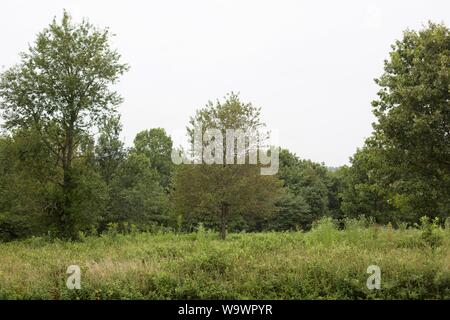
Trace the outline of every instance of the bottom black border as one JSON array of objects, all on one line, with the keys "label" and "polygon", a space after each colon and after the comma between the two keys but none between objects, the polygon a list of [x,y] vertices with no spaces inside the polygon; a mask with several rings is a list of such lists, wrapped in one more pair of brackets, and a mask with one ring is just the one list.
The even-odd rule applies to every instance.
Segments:
[{"label": "bottom black border", "polygon": [[[47,318],[54,316],[59,319],[63,319],[67,316],[74,318],[85,318],[96,313],[106,316],[110,316],[125,318],[136,318],[137,314],[142,319],[290,319],[308,319],[325,316],[336,317],[354,317],[359,319],[369,317],[383,318],[387,316],[417,316],[424,315],[428,317],[439,313],[443,315],[450,313],[450,300],[440,301],[413,301],[409,300],[371,301],[343,301],[315,300],[311,301],[277,300],[205,300],[139,301],[40,301],[35,300],[27,301],[22,300],[18,301],[0,301],[0,309],[2,313],[7,312],[17,317],[23,313],[33,317],[41,315]],[[192,314],[195,310],[196,314]]]}]

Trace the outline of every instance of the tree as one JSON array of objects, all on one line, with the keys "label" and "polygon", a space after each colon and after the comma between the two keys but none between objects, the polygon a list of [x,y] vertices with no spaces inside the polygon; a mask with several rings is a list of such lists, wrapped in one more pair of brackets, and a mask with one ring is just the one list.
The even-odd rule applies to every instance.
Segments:
[{"label": "tree", "polygon": [[374,125],[373,139],[380,153],[384,175],[378,174],[380,179],[389,180],[388,187],[390,191],[389,200],[402,215],[409,215],[411,219],[415,220],[424,215],[445,217],[449,215],[450,201],[450,44],[449,29],[443,25],[430,23],[428,27],[418,32],[406,30],[401,41],[397,41],[392,47],[389,60],[385,61],[384,74],[375,82],[381,87],[377,100],[373,101],[373,111],[378,120]]},{"label": "tree", "polygon": [[0,141],[0,240],[12,240],[43,232],[43,227],[48,227],[51,223],[46,215],[46,208],[51,207],[49,199],[53,198],[52,190],[54,185],[51,180],[56,172],[52,171],[52,165],[47,170],[47,165],[54,161],[53,156],[45,152],[39,139],[31,130],[20,130],[13,136],[1,136]]},{"label": "tree", "polygon": [[126,222],[135,225],[141,229],[152,224],[167,224],[168,214],[170,207],[168,201],[167,195],[159,184],[159,176],[155,169],[151,168],[149,160],[143,154],[130,153],[126,160],[120,163],[110,185],[110,202],[105,222],[122,223]]},{"label": "tree", "polygon": [[392,191],[390,185],[395,178],[391,174],[389,169],[383,159],[383,151],[375,143],[374,139],[368,139],[365,146],[357,151],[351,159],[351,167],[345,167],[341,169],[342,188],[340,194],[342,200],[341,209],[345,217],[357,218],[362,215],[369,217],[374,217],[378,223],[383,223],[404,221],[408,221],[408,215],[403,216],[396,212],[390,200]]},{"label": "tree", "polygon": [[306,229],[310,227],[314,221],[329,213],[328,207],[329,203],[329,190],[328,186],[329,182],[328,171],[323,165],[307,160],[302,160],[284,148],[280,153],[280,167],[278,175],[287,190],[288,194],[279,204],[280,209],[280,213],[273,218],[269,225],[270,228],[273,227],[278,230],[284,230],[295,229],[299,227]]},{"label": "tree", "polygon": [[253,164],[248,163],[238,164],[237,159],[243,156],[248,158],[257,146],[247,141],[244,148],[239,151],[234,139],[230,149],[229,157],[234,160],[233,164],[228,163],[225,148],[213,149],[210,155],[220,163],[207,164],[204,160],[198,159],[197,148],[203,149],[203,156],[211,145],[211,141],[202,140],[197,145],[195,141],[196,130],[200,130],[204,138],[208,128],[216,130],[217,136],[213,139],[224,147],[227,129],[240,129],[248,133],[258,130],[262,132],[263,125],[260,120],[260,109],[240,101],[238,96],[232,93],[227,96],[224,102],[211,103],[196,112],[195,116],[191,118],[188,128],[188,134],[194,154],[193,159],[202,163],[192,164],[182,164],[177,168],[174,180],[174,190],[173,198],[177,209],[184,217],[185,224],[192,226],[199,222],[204,222],[207,226],[219,228],[221,238],[225,240],[229,226],[239,222],[245,226],[256,229],[261,223],[260,219],[274,213],[276,209],[275,205],[282,193],[281,182],[273,175],[260,175],[261,163]]},{"label": "tree", "polygon": [[351,160],[352,166],[344,170],[344,185],[342,193],[342,212],[348,216],[366,215],[375,217],[378,222],[418,222],[420,217],[425,215],[445,217],[449,215],[450,200],[450,156],[450,139],[449,135],[450,111],[449,99],[450,77],[450,41],[449,30],[443,25],[429,23],[429,27],[417,32],[407,30],[402,38],[393,45],[389,60],[385,61],[384,75],[374,81],[380,86],[377,100],[372,102],[374,114],[377,118],[372,136],[367,139],[363,148],[357,151]]},{"label": "tree", "polygon": [[96,160],[100,169],[101,174],[107,185],[109,185],[117,170],[121,162],[123,162],[126,156],[126,152],[124,148],[124,144],[120,139],[120,134],[122,130],[122,126],[120,122],[120,117],[115,115],[104,120],[100,129],[100,133],[95,150]]},{"label": "tree", "polygon": [[[57,164],[57,157],[48,152],[39,134],[31,129],[16,129],[11,136],[5,136],[0,142],[0,239],[9,240],[36,235],[57,234],[60,226],[60,222],[55,212],[62,197],[60,182],[62,175],[62,170]],[[68,195],[72,204],[70,209],[77,214],[71,214],[74,229],[79,231],[88,230],[96,226],[105,208],[107,197],[106,187],[103,181],[96,171],[92,160],[93,146],[87,136],[80,150],[80,157],[74,160],[73,167],[73,179],[77,187]]]},{"label": "tree", "polygon": [[173,167],[173,163],[171,159],[171,155],[173,143],[171,137],[167,135],[165,130],[161,128],[152,128],[152,129],[139,132],[134,139],[134,147],[133,152],[144,155],[150,160],[150,166],[156,170],[160,176],[160,185],[167,190],[171,182],[171,179]]},{"label": "tree", "polygon": [[24,128],[33,128],[39,135],[47,150],[55,156],[62,171],[60,184],[62,196],[55,211],[60,221],[60,232],[67,237],[76,237],[74,210],[71,209],[72,205],[70,195],[74,193],[77,186],[73,174],[73,164],[80,152],[80,145],[91,128],[113,113],[122,99],[111,87],[128,68],[125,64],[119,63],[120,55],[109,47],[110,34],[108,30],[98,30],[85,20],[79,24],[73,24],[68,13],[64,12],[61,23],[57,23],[55,18],[48,28],[39,33],[33,46],[30,46],[28,52],[21,54],[21,63],[3,73],[0,82],[0,105],[7,129]]},{"label": "tree", "polygon": [[328,209],[331,215],[334,219],[342,221],[344,214],[342,210],[342,191],[344,190],[345,182],[345,175],[347,171],[348,166],[343,166],[335,168],[328,168],[327,177],[328,201]]}]

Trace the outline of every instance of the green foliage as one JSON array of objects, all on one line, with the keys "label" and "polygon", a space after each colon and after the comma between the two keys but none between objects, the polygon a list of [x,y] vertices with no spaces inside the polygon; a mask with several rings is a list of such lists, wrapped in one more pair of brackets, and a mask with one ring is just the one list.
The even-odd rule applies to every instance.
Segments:
[{"label": "green foliage", "polygon": [[51,212],[57,196],[58,186],[55,181],[60,173],[56,168],[52,166],[55,160],[54,156],[46,152],[42,142],[34,130],[17,130],[14,135],[0,138],[0,216],[0,240],[10,240],[25,237],[31,234],[42,234],[55,228],[55,217]]},{"label": "green foliage", "polygon": [[120,117],[115,115],[104,120],[100,128],[100,134],[95,149],[95,156],[97,164],[99,167],[101,174],[107,185],[109,185],[122,161],[125,159],[126,155],[124,148],[124,144],[120,139],[120,134],[122,130],[122,126],[120,122]]},{"label": "green foliage", "polygon": [[430,221],[430,217],[424,216],[420,218],[420,223],[421,237],[423,241],[433,249],[434,249],[442,244],[443,238],[442,230],[439,226],[439,219],[440,218],[436,217]]},{"label": "green foliage", "polygon": [[351,159],[351,168],[346,167],[342,169],[342,176],[343,186],[340,193],[342,199],[341,210],[345,216],[355,218],[360,215],[371,216],[375,218],[379,223],[383,223],[403,221],[415,221],[410,216],[410,211],[403,214],[396,212],[393,203],[389,200],[390,192],[387,169],[384,164],[380,155],[380,149],[369,144],[372,140],[368,140],[368,143],[364,148],[358,150]]},{"label": "green foliage", "polygon": [[[66,219],[72,219],[69,221],[65,220],[61,221],[62,225],[59,229],[66,230],[64,234],[74,234],[80,231],[88,231],[98,226],[107,207],[109,197],[106,184],[99,174],[91,167],[86,166],[84,163],[75,163],[73,166],[73,182],[74,186],[68,195],[71,205],[68,209],[68,214]],[[72,228],[74,229],[68,230],[65,228]]]},{"label": "green foliage", "polygon": [[171,155],[173,143],[171,137],[167,135],[164,129],[160,128],[153,128],[153,129],[141,131],[136,136],[134,140],[134,147],[132,151],[138,154],[143,154],[149,159],[151,168],[155,169],[158,173],[160,177],[160,185],[167,190],[171,183],[171,179],[173,168],[173,164],[171,159]]},{"label": "green foliage", "polygon": [[302,160],[287,150],[281,150],[280,155],[280,165],[278,177],[282,180],[287,191],[287,195],[278,203],[279,211],[268,224],[268,227],[277,230],[285,230],[301,228],[306,229],[310,228],[313,222],[326,215],[333,213],[338,214],[337,211],[329,211],[330,205],[337,210],[337,204],[331,201],[337,201],[337,190],[332,190],[333,183],[337,183],[337,178],[333,181],[331,175],[323,165],[307,160]]},{"label": "green foliage", "polygon": [[277,204],[277,213],[271,217],[267,223],[266,228],[279,231],[290,230],[297,230],[307,228],[316,217],[311,215],[310,205],[306,201],[301,195],[296,195],[292,192],[286,192]]},{"label": "green foliage", "polygon": [[75,176],[79,170],[74,167],[77,160],[86,157],[85,147],[89,146],[90,130],[115,113],[118,105],[123,100],[111,87],[129,67],[119,62],[121,56],[109,46],[110,34],[108,30],[99,30],[85,20],[79,24],[72,23],[71,18],[66,11],[59,23],[55,18],[50,25],[37,35],[37,39],[27,52],[21,53],[21,63],[3,72],[0,79],[0,108],[4,122],[4,127],[14,134],[14,130],[31,130],[40,143],[39,153],[45,152],[56,158],[50,163],[45,163],[49,171],[56,170],[58,174],[52,174],[53,188],[57,194],[51,206],[52,214],[61,235],[70,238],[76,238],[78,225],[80,218],[78,210],[82,204],[77,200],[78,194],[77,185],[95,184]]},{"label": "green foliage", "polygon": [[140,154],[131,153],[119,166],[115,175],[110,184],[110,200],[105,219],[106,222],[125,222],[142,226],[153,223],[166,223],[169,207],[167,195],[159,184],[159,176],[157,172],[151,168],[148,158],[144,155]]},{"label": "green foliage", "polygon": [[[276,204],[283,192],[280,181],[274,176],[260,174],[261,164],[226,164],[226,150],[217,151],[222,164],[207,164],[203,163],[194,164],[182,164],[177,167],[174,178],[174,191],[172,197],[175,204],[175,211],[184,215],[185,228],[189,229],[201,222],[211,228],[221,229],[221,238],[225,238],[229,227],[234,226],[241,229],[260,230],[266,218],[276,211]],[[191,140],[193,151],[197,146],[194,142],[194,135],[196,127],[204,133],[208,129],[217,129],[222,134],[222,138],[226,139],[226,129],[240,129],[249,134],[256,134],[255,129],[261,132],[260,109],[240,101],[238,96],[231,92],[223,103],[219,101],[215,104],[211,102],[203,108],[197,111],[188,128],[188,135]],[[232,149],[233,159],[247,156],[257,148],[253,144],[247,143],[243,150]],[[203,140],[202,147],[206,147],[207,143]],[[225,146],[225,140],[221,144]]]},{"label": "green foliage", "polygon": [[379,98],[372,103],[374,113],[378,121],[374,125],[374,134],[366,142],[366,146],[355,154],[349,174],[348,188],[343,195],[344,201],[342,210],[348,215],[362,214],[374,214],[379,222],[399,221],[417,222],[422,215],[444,218],[449,216],[450,200],[450,133],[450,106],[449,102],[450,70],[450,36],[448,28],[443,25],[430,23],[427,28],[419,31],[406,31],[402,39],[393,44],[389,59],[385,63],[385,72],[376,82],[380,87]]},{"label": "green foliage", "polygon": [[339,232],[335,223],[332,218],[328,217],[323,218],[315,221],[312,226],[312,230],[305,235],[305,240],[307,244],[313,245],[322,244],[326,245],[331,246],[340,240]]},{"label": "green foliage", "polygon": [[[260,175],[261,164],[230,165],[225,162],[225,154],[216,154],[224,164],[209,165],[202,164],[173,166],[171,159],[172,139],[161,127],[142,131],[135,136],[133,147],[127,150],[120,138],[122,127],[116,109],[122,99],[111,87],[128,68],[120,62],[120,55],[109,46],[110,31],[96,29],[89,23],[74,24],[65,12],[60,23],[53,21],[21,57],[21,63],[3,73],[0,80],[0,106],[6,131],[0,138],[0,241],[11,241],[0,245],[0,298],[11,299],[450,299],[450,276],[448,268],[450,239],[449,109],[450,39],[448,27],[434,23],[419,32],[406,31],[402,40],[396,42],[385,65],[385,72],[376,82],[380,87],[377,100],[372,103],[377,120],[373,134],[351,159],[351,165],[331,170],[320,164],[301,159],[287,150],[280,150],[280,169],[276,176]],[[231,93],[222,101],[210,102],[190,119],[187,136],[193,142],[196,127],[218,129],[226,138],[226,129],[254,130],[267,137],[260,115],[261,109],[240,100],[238,95]],[[64,284],[66,267],[75,263],[81,265],[83,272],[82,291],[68,291]],[[382,291],[370,291],[365,287],[366,267],[372,264],[380,265],[383,275]],[[242,155],[234,148],[233,158],[248,157],[256,148],[248,142]],[[96,141],[91,134],[96,127],[100,130]],[[252,233],[265,230],[291,231]],[[61,241],[61,237],[79,241]]]},{"label": "green foliage", "polygon": [[[346,229],[339,229],[331,218],[325,218],[315,224],[310,232],[230,233],[226,241],[219,240],[217,235],[200,226],[194,234],[176,234],[171,232],[145,233],[134,232],[124,235],[113,231],[100,237],[84,236],[84,242],[47,241],[39,238],[0,244],[0,296],[5,299],[450,299],[450,270],[448,269],[450,238],[448,233],[443,233],[442,245],[433,249],[422,244],[422,231],[417,229],[402,230],[378,227],[369,219],[347,219]],[[68,290],[65,285],[67,277],[66,268],[74,263],[81,267],[81,290]],[[370,290],[366,288],[367,267],[374,264],[381,267],[381,290]],[[444,231],[436,225],[436,230]]]}]

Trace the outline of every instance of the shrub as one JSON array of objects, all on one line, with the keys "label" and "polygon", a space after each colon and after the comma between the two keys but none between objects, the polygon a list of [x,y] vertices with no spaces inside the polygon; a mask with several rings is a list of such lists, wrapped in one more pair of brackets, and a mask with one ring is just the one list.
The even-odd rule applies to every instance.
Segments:
[{"label": "shrub", "polygon": [[423,241],[433,249],[434,249],[442,244],[443,238],[439,224],[439,218],[437,217],[431,220],[428,216],[424,216],[420,218],[420,225],[419,227],[421,231],[421,237]]}]

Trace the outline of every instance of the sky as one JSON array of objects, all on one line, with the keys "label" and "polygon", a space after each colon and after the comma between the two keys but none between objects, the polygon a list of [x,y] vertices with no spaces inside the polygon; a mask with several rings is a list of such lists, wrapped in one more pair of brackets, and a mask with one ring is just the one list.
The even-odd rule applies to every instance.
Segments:
[{"label": "sky", "polygon": [[210,100],[222,99],[228,92],[239,92],[242,100],[262,108],[262,116],[269,129],[277,133],[279,145],[296,153],[299,157],[335,166],[349,164],[349,159],[371,133],[374,120],[370,102],[376,98],[377,87],[373,80],[383,73],[383,64],[395,40],[401,39],[404,29],[421,29],[428,21],[450,23],[450,0],[345,1],[235,0],[160,0],[156,1],[68,0],[49,0],[31,1],[16,0],[0,2],[0,71],[19,62],[19,52],[24,51],[34,41],[36,34],[48,25],[54,17],[60,18],[65,8],[77,23],[84,17],[99,28],[108,27],[116,35],[111,44],[122,56],[122,61],[130,65],[130,71],[122,77],[117,89],[125,99],[120,109],[123,125],[123,138],[130,146],[136,133],[142,130],[157,127],[165,128],[174,138],[177,145],[191,115]]}]

